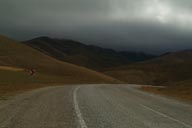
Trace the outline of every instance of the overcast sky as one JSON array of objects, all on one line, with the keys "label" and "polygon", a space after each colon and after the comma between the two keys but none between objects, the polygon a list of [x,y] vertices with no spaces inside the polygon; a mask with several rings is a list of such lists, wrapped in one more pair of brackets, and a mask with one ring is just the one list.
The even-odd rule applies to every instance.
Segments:
[{"label": "overcast sky", "polygon": [[18,40],[25,40],[40,36],[48,36],[61,38],[65,38],[82,41],[86,43],[98,45],[106,47],[114,48],[118,50],[124,50],[141,51],[159,53],[184,49],[192,49],[192,0],[0,0],[0,34],[5,35]]}]

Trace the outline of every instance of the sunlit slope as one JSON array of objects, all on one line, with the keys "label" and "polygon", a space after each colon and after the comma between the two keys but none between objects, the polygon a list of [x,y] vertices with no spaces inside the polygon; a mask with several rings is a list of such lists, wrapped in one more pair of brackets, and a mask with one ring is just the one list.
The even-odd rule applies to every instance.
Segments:
[{"label": "sunlit slope", "polygon": [[[114,79],[97,72],[90,70],[86,68],[59,61],[46,55],[42,54],[42,53],[31,48],[6,37],[2,36],[0,36],[0,65],[3,66],[18,67],[26,70],[29,69],[34,68],[37,70],[37,74],[35,77],[36,80],[40,82],[54,82],[61,83],[59,82],[68,83],[102,83],[104,82],[109,83],[114,82]],[[27,72],[24,74],[29,75]],[[6,74],[4,73],[0,75]]]}]

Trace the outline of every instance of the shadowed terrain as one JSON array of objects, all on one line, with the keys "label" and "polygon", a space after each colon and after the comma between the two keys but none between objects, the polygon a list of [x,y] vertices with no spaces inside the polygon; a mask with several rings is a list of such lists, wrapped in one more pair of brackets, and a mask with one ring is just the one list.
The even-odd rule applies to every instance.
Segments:
[{"label": "shadowed terrain", "polygon": [[48,55],[63,61],[72,63],[78,65],[84,66],[92,69],[99,70],[106,68],[118,66],[123,65],[134,62],[146,60],[156,57],[153,55],[146,54],[144,53],[130,52],[126,51],[118,52],[114,50],[105,48],[98,47],[98,46],[82,44],[82,43],[76,41],[61,39],[55,39],[47,37],[40,37],[24,42],[24,43]]}]

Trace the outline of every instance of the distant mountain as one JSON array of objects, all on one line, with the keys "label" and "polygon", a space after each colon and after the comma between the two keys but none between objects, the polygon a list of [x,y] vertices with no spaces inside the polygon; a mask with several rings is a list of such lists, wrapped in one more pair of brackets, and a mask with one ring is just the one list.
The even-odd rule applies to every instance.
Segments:
[{"label": "distant mountain", "polygon": [[169,86],[178,85],[178,83],[182,83],[184,85],[190,85],[191,87],[191,83],[187,83],[187,81],[192,81],[192,50],[185,50],[179,52],[164,54],[164,55],[154,59],[141,62],[132,64],[125,66],[118,67],[105,71],[106,74],[114,77],[120,80],[124,81],[128,83],[153,84],[154,85],[162,85]]},{"label": "distant mountain", "polygon": [[118,66],[123,65],[134,62],[146,60],[156,57],[153,55],[149,55],[144,53],[130,52],[125,52],[127,51],[122,52],[118,52],[114,50],[100,47],[92,45],[88,45],[75,41],[71,40],[59,39],[55,39],[47,37],[41,37],[26,41],[24,43],[48,55],[56,58],[60,60],[78,65],[84,66],[92,69],[99,70],[110,67]]},{"label": "distant mountain", "polygon": [[[29,82],[52,83],[79,83],[77,84],[84,83],[105,83],[105,82],[109,83],[114,81],[114,79],[112,78],[92,70],[86,68],[63,62],[44,54],[36,50],[21,43],[19,43],[13,40],[3,36],[0,36],[0,66],[2,67],[0,70],[0,85],[7,83],[9,83],[14,86],[17,83]],[[34,78],[29,76],[29,75],[27,71],[31,69],[35,69],[37,70],[37,74]],[[6,70],[8,69],[10,70],[15,69],[23,69],[23,73],[13,71],[13,72]]]},{"label": "distant mountain", "polygon": [[126,51],[122,51],[118,53],[122,54],[121,55],[126,57],[126,59],[130,60],[132,62],[138,62],[152,59],[157,57],[159,56],[144,53],[142,52],[134,52]]}]

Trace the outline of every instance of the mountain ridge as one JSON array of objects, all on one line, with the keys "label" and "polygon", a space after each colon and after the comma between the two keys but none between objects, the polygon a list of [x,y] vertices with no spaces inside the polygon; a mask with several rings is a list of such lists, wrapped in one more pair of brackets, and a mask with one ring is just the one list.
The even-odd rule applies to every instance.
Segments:
[{"label": "mountain ridge", "polygon": [[60,39],[45,37],[39,37],[31,40],[25,41],[23,43],[40,51],[48,55],[56,58],[60,60],[89,68],[96,70],[99,70],[105,68],[111,67],[118,66],[134,62],[146,60],[151,59],[156,57],[157,56],[153,55],[142,53],[122,51],[123,52],[118,52],[112,49],[104,48],[97,46],[84,44],[80,42],[66,39]]}]

